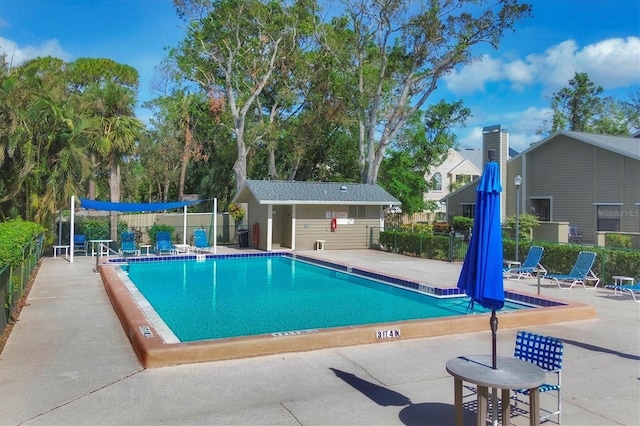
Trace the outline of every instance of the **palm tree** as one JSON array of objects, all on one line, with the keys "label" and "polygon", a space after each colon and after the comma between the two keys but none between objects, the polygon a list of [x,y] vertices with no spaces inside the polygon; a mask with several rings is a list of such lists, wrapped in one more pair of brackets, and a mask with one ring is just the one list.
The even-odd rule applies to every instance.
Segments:
[{"label": "palm tree", "polygon": [[[112,81],[108,81],[103,84],[91,87],[87,93],[92,105],[92,147],[109,171],[109,179],[110,201],[115,202],[120,202],[120,165],[125,157],[134,153],[135,148],[144,126],[134,115],[135,97],[133,90],[129,88]],[[117,213],[112,211],[111,220],[111,239],[117,240]]]}]

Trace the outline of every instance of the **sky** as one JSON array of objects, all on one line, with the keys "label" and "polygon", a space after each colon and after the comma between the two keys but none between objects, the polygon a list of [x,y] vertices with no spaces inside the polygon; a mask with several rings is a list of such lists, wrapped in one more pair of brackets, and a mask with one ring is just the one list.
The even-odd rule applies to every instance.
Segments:
[{"label": "sky", "polygon": [[[434,103],[440,100],[463,100],[473,115],[463,128],[454,129],[461,147],[480,148],[482,127],[500,125],[509,131],[510,147],[520,152],[541,139],[535,132],[551,117],[550,96],[567,85],[576,72],[586,72],[594,83],[603,87],[603,95],[625,100],[640,89],[640,0],[528,0],[533,8],[533,16],[517,22],[515,32],[507,31],[498,49],[483,47],[473,52],[479,57],[474,63],[457,70],[439,82],[438,89],[430,99]],[[156,96],[152,87],[155,69],[166,55],[166,48],[176,46],[184,37],[185,25],[177,16],[171,0],[0,0],[0,53],[5,53],[15,66],[34,57],[50,55],[70,62],[82,57],[104,57],[135,67],[140,75],[139,104]],[[150,112],[139,106],[136,114],[144,121],[148,121]]]}]

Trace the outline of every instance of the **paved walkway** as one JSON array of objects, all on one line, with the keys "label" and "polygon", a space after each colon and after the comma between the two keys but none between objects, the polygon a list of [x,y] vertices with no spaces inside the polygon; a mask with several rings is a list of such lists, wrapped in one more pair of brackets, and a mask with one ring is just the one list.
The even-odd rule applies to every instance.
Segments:
[{"label": "paved walkway", "polygon": [[[490,331],[244,359],[149,369],[142,369],[113,311],[90,258],[76,257],[73,265],[60,258],[45,258],[27,302],[0,358],[0,425],[11,425],[423,425],[448,425],[453,423],[453,380],[444,369],[447,360],[463,354],[490,353]],[[640,425],[640,305],[625,297],[613,297],[608,290],[575,288],[567,291],[544,285],[542,294],[593,304],[597,308],[598,319],[532,327],[528,330],[561,338],[566,343],[563,372],[563,425]],[[325,258],[437,284],[455,284],[461,265],[371,251],[327,251],[314,254]],[[498,330],[498,353],[511,356],[516,330]],[[505,282],[505,287],[537,292],[534,281]],[[511,420],[513,425],[527,425],[528,419],[518,415]],[[465,423],[473,424],[473,412],[468,412]]]}]

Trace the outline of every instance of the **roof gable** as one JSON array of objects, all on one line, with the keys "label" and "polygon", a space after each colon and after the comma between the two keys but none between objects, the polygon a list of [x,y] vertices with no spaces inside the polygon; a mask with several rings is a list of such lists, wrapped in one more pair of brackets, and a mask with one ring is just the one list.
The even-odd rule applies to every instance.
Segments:
[{"label": "roof gable", "polygon": [[541,141],[536,143],[518,155],[518,156],[529,152],[539,148],[549,142],[554,140],[561,135],[572,138],[621,155],[635,159],[640,160],[640,139],[632,137],[623,137],[607,135],[594,134],[571,131],[559,131]]},{"label": "roof gable", "polygon": [[393,205],[400,205],[401,203],[378,185],[355,183],[318,182],[293,181],[247,180],[239,192],[234,198],[233,202],[249,202],[252,195],[260,204],[332,204]]}]

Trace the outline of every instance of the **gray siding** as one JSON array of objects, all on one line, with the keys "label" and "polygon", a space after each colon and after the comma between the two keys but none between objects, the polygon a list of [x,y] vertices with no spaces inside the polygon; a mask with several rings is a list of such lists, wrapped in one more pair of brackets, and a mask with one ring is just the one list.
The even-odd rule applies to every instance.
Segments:
[{"label": "gray siding", "polygon": [[296,250],[312,250],[316,240],[321,239],[326,241],[325,250],[369,248],[370,234],[373,228],[374,235],[374,242],[378,242],[380,221],[380,206],[366,206],[366,217],[360,218],[353,218],[355,224],[349,225],[338,225],[336,231],[331,233],[331,219],[326,218],[326,211],[349,213],[349,206],[343,205],[329,205],[323,206],[306,205],[297,207],[296,230]]},{"label": "gray siding", "polygon": [[583,242],[593,243],[596,241],[597,224],[597,210],[596,203],[622,203],[621,210],[629,209],[630,215],[621,217],[620,229],[631,232],[638,232],[640,219],[634,217],[632,206],[640,197],[640,161],[561,135],[552,143],[547,143],[527,154],[527,167],[528,197],[551,195],[553,199],[552,214],[552,221],[566,221],[578,227],[583,236]]}]

